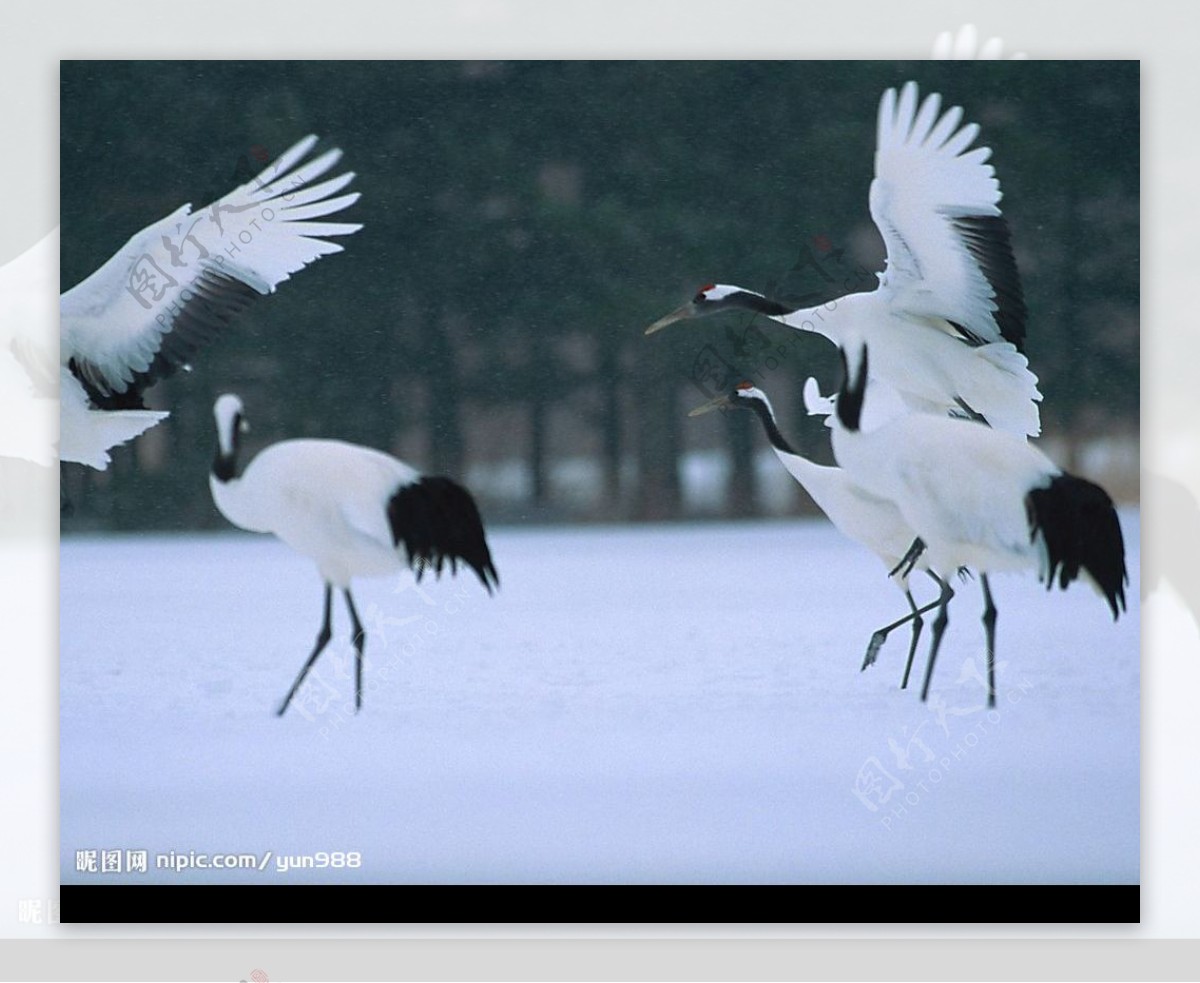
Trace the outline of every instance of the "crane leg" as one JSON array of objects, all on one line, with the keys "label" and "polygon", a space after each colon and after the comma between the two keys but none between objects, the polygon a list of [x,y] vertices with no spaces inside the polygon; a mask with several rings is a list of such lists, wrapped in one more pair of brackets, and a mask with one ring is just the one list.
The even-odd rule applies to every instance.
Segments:
[{"label": "crane leg", "polygon": [[994,708],[996,701],[996,693],[994,669],[995,661],[995,628],[997,617],[997,610],[994,604],[987,575],[981,574],[981,582],[985,603],[985,607],[982,619],[985,627],[987,656],[988,706]]},{"label": "crane leg", "polygon": [[906,590],[905,594],[909,602],[911,613],[875,631],[872,636],[860,671],[864,671],[869,666],[875,663],[878,653],[891,631],[910,622],[914,622],[914,638],[910,651],[910,665],[912,653],[916,646],[916,638],[919,634],[923,625],[923,621],[920,616],[938,605],[937,599],[918,610],[910,592]]},{"label": "crane leg", "polygon": [[915,654],[924,623],[921,615],[933,609],[940,602],[936,600],[918,609],[912,596],[911,591],[906,589],[905,593],[912,611],[912,617],[913,625],[909,649],[901,685],[901,689],[906,689],[907,687]]},{"label": "crane leg", "polygon": [[895,567],[889,572],[888,576],[892,577],[900,573],[901,577],[907,577],[912,570],[914,565],[926,548],[926,543],[918,536],[913,541],[906,553]]},{"label": "crane leg", "polygon": [[324,597],[324,612],[322,625],[312,652],[286,696],[282,704],[277,712],[277,716],[282,716],[319,655],[331,638],[331,604],[332,588],[330,584],[326,583]]},{"label": "crane leg", "polygon": [[921,696],[922,701],[926,701],[932,676],[933,669],[944,632],[948,623],[948,615],[947,610],[950,599],[955,595],[950,583],[934,576],[941,588],[941,592],[939,600],[939,611],[932,628],[933,633],[929,658],[926,669]]},{"label": "crane leg", "polygon": [[[940,594],[938,599],[928,604],[915,613],[917,622],[914,629],[902,682],[901,689],[906,689],[909,679],[923,623],[918,615],[928,612],[940,604]],[[939,586],[939,590],[944,586],[939,577],[927,568],[926,574]],[[909,604],[915,606],[910,593],[909,595]]]},{"label": "crane leg", "polygon": [[351,594],[348,588],[343,591],[352,623],[352,639],[356,651],[355,688],[356,713],[361,708],[362,698],[363,653],[365,645],[365,632],[358,617]]}]

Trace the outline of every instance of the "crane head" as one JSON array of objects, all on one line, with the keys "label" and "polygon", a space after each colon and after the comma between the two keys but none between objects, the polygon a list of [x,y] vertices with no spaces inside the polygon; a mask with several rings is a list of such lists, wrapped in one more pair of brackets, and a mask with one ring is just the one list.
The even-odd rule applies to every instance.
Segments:
[{"label": "crane head", "polygon": [[235,435],[249,431],[249,425],[245,418],[242,400],[236,395],[227,393],[219,396],[214,405],[213,411],[218,433],[219,442],[223,451],[227,454],[234,449]]},{"label": "crane head", "polygon": [[749,408],[754,401],[769,404],[765,393],[747,381],[742,381],[729,391],[720,395],[697,407],[689,412],[690,417],[702,415],[716,409],[741,408]]},{"label": "crane head", "polygon": [[735,286],[719,284],[707,284],[701,288],[690,301],[660,319],[644,330],[646,335],[652,334],[678,321],[711,315],[732,308],[756,310],[765,300],[762,296]]}]

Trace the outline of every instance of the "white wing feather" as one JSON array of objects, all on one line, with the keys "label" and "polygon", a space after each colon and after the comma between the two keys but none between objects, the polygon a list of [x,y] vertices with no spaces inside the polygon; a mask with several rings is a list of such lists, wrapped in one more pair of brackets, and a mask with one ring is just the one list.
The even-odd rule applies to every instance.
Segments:
[{"label": "white wing feather", "polygon": [[[890,88],[879,103],[875,176],[870,189],[870,212],[887,245],[887,268],[882,283],[892,294],[892,306],[911,314],[955,322],[976,343],[1010,340],[1019,345],[1023,334],[1024,308],[1005,228],[998,221],[1001,194],[987,146],[968,151],[979,130],[973,122],[959,128],[963,110],[956,106],[939,116],[941,96],[932,93],[918,106],[917,86],[909,81],[898,95]],[[996,314],[1004,303],[1015,322]]]},{"label": "white wing feather", "polygon": [[[169,333],[182,327],[194,336],[178,339],[175,350],[163,353],[170,369],[181,361],[180,352],[195,347],[214,333],[213,314],[222,322],[248,302],[250,290],[263,295],[320,256],[341,251],[342,246],[325,238],[358,232],[360,224],[312,221],[348,208],[360,197],[356,192],[331,198],[355,177],[349,172],[315,185],[311,184],[337,164],[342,152],[333,149],[297,167],[317,141],[310,135],[292,147],[262,173],[196,214],[188,203],[135,235],[105,265],[61,296],[62,362],[87,367],[87,381],[104,393],[125,393],[155,362]],[[187,320],[185,311],[206,308],[202,317]]]},{"label": "white wing feather", "polygon": [[0,456],[26,459],[47,467],[54,462],[58,427],[57,379],[53,351],[55,335],[54,284],[57,278],[58,234],[54,230],[19,256],[0,266],[0,422]]}]

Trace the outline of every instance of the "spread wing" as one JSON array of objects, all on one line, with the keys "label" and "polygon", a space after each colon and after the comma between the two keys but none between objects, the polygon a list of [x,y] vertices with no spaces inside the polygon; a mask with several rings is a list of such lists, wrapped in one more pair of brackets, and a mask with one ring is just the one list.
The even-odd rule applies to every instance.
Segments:
[{"label": "spread wing", "polygon": [[890,88],[879,103],[875,176],[870,189],[870,212],[886,243],[887,263],[883,285],[893,293],[893,303],[911,313],[948,320],[962,338],[976,345],[1006,340],[1022,351],[1025,334],[1026,310],[1006,223],[998,206],[1001,194],[987,147],[968,150],[980,130],[973,122],[960,127],[962,109],[955,106],[939,116],[941,97],[932,93],[919,106],[916,83],[908,82],[899,95]]},{"label": "spread wing", "polygon": [[355,178],[351,171],[314,184],[340,160],[341,150],[333,149],[302,163],[318,139],[310,135],[292,147],[258,176],[195,214],[189,203],[135,235],[98,270],[61,296],[62,360],[81,381],[96,406],[115,409],[141,406],[141,392],[185,363],[257,297],[273,292],[277,285],[323,255],[340,251],[343,247],[329,238],[355,233],[362,225],[319,221],[354,204],[359,193],[337,194]]}]

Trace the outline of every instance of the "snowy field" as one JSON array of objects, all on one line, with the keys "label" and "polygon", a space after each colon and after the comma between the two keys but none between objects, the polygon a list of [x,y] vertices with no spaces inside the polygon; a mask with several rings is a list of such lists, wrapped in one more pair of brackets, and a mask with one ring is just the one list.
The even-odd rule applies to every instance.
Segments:
[{"label": "snowy field", "polygon": [[[908,634],[896,631],[873,669],[858,672],[869,633],[906,609],[874,557],[850,545],[824,522],[492,530],[501,590],[490,600],[471,574],[414,589],[411,578],[358,582],[355,595],[368,635],[365,702],[354,716],[347,617],[337,598],[334,641],[317,664],[319,679],[282,720],[273,712],[304,661],[320,623],[321,587],[313,566],[271,538],[234,535],[67,539],[61,553],[61,865],[63,883],[560,882],[1136,882],[1139,878],[1139,537],[1136,511],[1121,514],[1129,551],[1129,614],[1114,626],[1102,600],[1084,585],[1049,594],[1031,577],[996,577],[1000,696],[995,712],[985,709],[979,585],[961,584],[928,705],[917,698],[925,642],[908,692],[898,690]],[[155,854],[270,854],[262,870],[155,870]],[[77,873],[76,850],[148,850],[148,874]],[[361,853],[360,868],[278,870],[279,860],[322,851]],[[917,583],[918,600],[933,599],[932,584]]]}]

